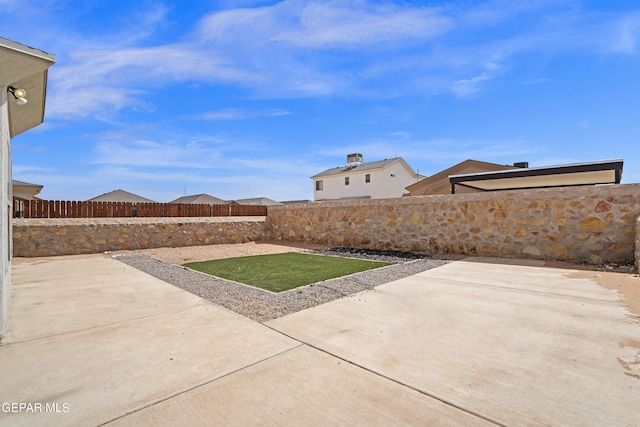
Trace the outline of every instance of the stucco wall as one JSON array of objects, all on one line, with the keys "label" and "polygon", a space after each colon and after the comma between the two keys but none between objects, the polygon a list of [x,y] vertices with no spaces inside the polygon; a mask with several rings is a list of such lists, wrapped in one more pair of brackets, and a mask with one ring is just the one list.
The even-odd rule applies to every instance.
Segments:
[{"label": "stucco wall", "polygon": [[29,257],[93,253],[119,250],[142,249],[161,247],[176,247],[213,244],[238,243],[262,239],[265,217],[206,217],[204,218],[107,218],[85,219],[13,219],[14,256]]},{"label": "stucco wall", "polygon": [[6,87],[0,86],[0,338],[5,335],[6,323],[11,293],[11,218],[11,208],[12,202],[11,189],[11,159],[10,142],[7,101],[6,94]]},{"label": "stucco wall", "polygon": [[307,241],[339,246],[416,251],[443,254],[458,254],[576,261],[597,264],[608,262],[633,263],[637,236],[637,219],[640,214],[640,184],[627,185],[575,187],[449,195],[418,196],[395,199],[336,201],[270,207],[267,222],[272,239],[280,240]]}]

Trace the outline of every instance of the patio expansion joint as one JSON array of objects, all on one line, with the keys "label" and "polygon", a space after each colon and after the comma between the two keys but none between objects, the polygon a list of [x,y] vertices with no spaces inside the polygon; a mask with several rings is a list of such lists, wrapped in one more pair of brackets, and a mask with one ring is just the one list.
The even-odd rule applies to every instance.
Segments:
[{"label": "patio expansion joint", "polygon": [[210,305],[211,303],[207,301],[203,301],[188,307],[159,312],[142,316],[129,318],[113,322],[101,324],[89,327],[62,332],[38,337],[15,341],[4,342],[4,338],[8,338],[3,336],[3,341],[0,341],[0,347],[24,343],[58,337],[67,335],[101,328],[150,318],[157,316],[164,316],[170,314],[178,313],[190,310],[198,307]]},{"label": "patio expansion joint", "polygon": [[354,362],[339,355],[331,352],[315,345],[301,340],[293,336],[283,332],[269,325],[263,323],[263,325],[272,330],[298,342],[302,345],[304,345],[319,351],[344,362],[364,370],[376,376],[412,390],[420,394],[431,398],[456,409],[500,427],[507,427],[506,425],[499,422],[472,410],[463,407],[455,403],[437,395],[408,384],[396,379],[380,373],[365,366]]},{"label": "patio expansion joint", "polygon": [[184,389],[163,397],[131,410],[119,416],[102,423],[97,426],[98,427],[104,426],[138,412],[192,391],[210,384],[257,365],[306,345],[297,340],[293,340],[300,343],[277,353],[261,359],[249,364],[210,379],[206,380]]}]

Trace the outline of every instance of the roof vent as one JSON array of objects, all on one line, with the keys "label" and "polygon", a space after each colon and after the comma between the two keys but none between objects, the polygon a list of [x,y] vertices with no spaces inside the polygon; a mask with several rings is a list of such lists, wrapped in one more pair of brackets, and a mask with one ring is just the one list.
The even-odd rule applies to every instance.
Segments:
[{"label": "roof vent", "polygon": [[528,168],[529,166],[528,162],[517,162],[513,164],[514,167],[521,168]]},{"label": "roof vent", "polygon": [[363,163],[363,155],[359,153],[354,153],[352,154],[348,154],[347,157],[347,166],[357,166]]}]

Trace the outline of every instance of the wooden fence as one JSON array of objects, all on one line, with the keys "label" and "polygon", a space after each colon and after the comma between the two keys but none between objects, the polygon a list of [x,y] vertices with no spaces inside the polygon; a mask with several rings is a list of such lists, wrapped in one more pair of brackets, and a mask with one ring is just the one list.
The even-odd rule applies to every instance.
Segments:
[{"label": "wooden fence", "polygon": [[229,216],[267,216],[267,207],[263,205],[242,205],[230,204],[226,205],[155,203],[109,202],[81,201],[64,201],[28,200],[14,199],[13,216],[17,218],[85,218],[140,217],[196,217]]}]

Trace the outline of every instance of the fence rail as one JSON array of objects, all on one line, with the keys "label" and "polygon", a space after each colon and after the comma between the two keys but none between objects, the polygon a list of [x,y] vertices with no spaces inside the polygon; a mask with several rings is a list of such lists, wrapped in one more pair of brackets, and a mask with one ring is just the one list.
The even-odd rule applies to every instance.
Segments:
[{"label": "fence rail", "polygon": [[82,201],[66,201],[30,200],[14,199],[13,217],[18,218],[104,218],[127,217],[208,217],[231,216],[267,216],[267,207],[263,205],[240,205],[230,204],[226,205],[154,203],[110,202]]}]

